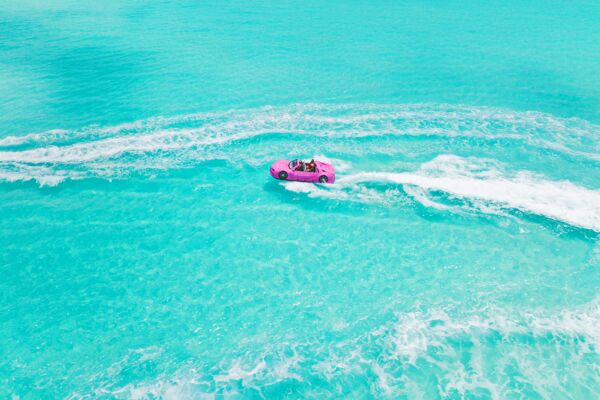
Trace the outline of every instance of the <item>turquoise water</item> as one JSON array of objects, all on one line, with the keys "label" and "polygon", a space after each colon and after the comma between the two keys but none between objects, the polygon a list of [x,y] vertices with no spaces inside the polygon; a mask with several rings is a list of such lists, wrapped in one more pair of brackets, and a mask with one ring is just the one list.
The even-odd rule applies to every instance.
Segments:
[{"label": "turquoise water", "polygon": [[[184,398],[595,398],[600,391],[600,71],[600,4],[596,2],[356,2],[143,2],[7,1],[0,10],[0,393],[7,398],[179,399]],[[274,181],[267,172],[274,159],[296,157],[327,159],[338,169],[334,186]]]}]

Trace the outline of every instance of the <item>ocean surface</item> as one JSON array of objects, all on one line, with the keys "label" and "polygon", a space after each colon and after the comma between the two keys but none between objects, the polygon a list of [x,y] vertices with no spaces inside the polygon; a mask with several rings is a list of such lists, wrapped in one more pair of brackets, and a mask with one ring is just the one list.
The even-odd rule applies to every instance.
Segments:
[{"label": "ocean surface", "polygon": [[[598,1],[256,1],[57,1],[5,0],[0,7],[0,398],[25,399],[379,398],[402,399],[594,399],[600,394],[600,6]],[[276,181],[267,174],[272,161],[297,157],[330,161],[338,171],[335,185]]]}]

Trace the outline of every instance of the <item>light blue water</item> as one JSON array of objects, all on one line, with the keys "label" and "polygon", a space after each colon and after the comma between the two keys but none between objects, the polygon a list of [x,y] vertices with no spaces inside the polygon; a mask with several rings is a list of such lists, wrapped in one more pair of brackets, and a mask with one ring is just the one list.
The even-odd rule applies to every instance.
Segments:
[{"label": "light blue water", "polygon": [[[147,2],[4,1],[0,15],[0,397],[27,398],[420,398],[595,398],[600,391],[600,57],[600,2],[357,2]],[[325,186],[274,181],[267,170],[275,159],[297,157],[329,159],[337,168],[337,183]]]}]

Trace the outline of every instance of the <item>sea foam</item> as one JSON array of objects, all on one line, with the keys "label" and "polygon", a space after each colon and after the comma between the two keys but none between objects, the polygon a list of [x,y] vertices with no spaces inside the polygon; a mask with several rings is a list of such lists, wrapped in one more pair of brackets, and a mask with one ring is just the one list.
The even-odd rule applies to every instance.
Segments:
[{"label": "sea foam", "polygon": [[[383,182],[418,187],[427,191],[436,190],[464,199],[482,200],[497,205],[551,218],[580,227],[600,231],[600,191],[583,187],[568,181],[556,181],[548,180],[541,176],[527,171],[520,171],[509,176],[505,176],[495,168],[489,166],[489,162],[471,158],[467,159],[451,155],[442,155],[423,165],[418,171],[397,173],[391,172],[364,172],[352,174],[339,179],[340,186],[370,182]],[[426,198],[416,198],[427,206],[431,206],[433,201]],[[484,212],[484,207],[478,207]]]},{"label": "sea foam", "polygon": [[[581,357],[596,361],[600,355],[600,298],[580,305],[544,308],[514,309],[489,305],[482,308],[434,308],[427,310],[416,309],[400,311],[382,325],[339,342],[334,346],[326,346],[318,341],[253,348],[242,355],[207,365],[201,361],[183,366],[174,373],[162,373],[152,379],[123,384],[120,375],[147,361],[136,353],[126,356],[104,373],[94,376],[97,386],[91,388],[92,394],[118,398],[179,398],[264,397],[277,393],[276,388],[294,389],[296,395],[309,394],[312,387],[327,388],[329,397],[334,397],[338,387],[348,388],[349,383],[366,385],[364,394],[373,397],[427,397],[451,397],[483,394],[496,399],[519,396],[523,384],[527,384],[529,395],[557,392],[566,393],[573,387],[587,387],[591,391],[600,385],[599,374],[590,368],[580,369]],[[561,362],[563,371],[571,378],[568,382],[539,367],[538,362]],[[433,373],[437,379],[432,393],[429,383]],[[74,393],[70,398],[87,398],[88,393]],[[511,374],[497,374],[505,368],[510,368]],[[151,357],[159,357],[163,354],[152,351]]]},{"label": "sea foam", "polygon": [[[33,167],[42,165],[55,171],[49,175],[63,176],[67,179],[83,179],[87,177],[105,177],[110,179],[127,175],[132,172],[164,168],[174,168],[213,158],[219,149],[266,135],[278,135],[284,139],[291,135],[300,135],[334,139],[395,136],[455,138],[466,137],[481,140],[505,140],[517,142],[530,147],[538,147],[594,161],[600,161],[600,128],[581,120],[555,118],[546,114],[531,112],[515,112],[483,107],[454,106],[439,104],[393,105],[357,104],[334,105],[322,104],[294,104],[286,106],[204,113],[170,117],[159,117],[106,127],[87,127],[72,131],[58,129],[21,136],[10,136],[0,139],[0,180],[10,171],[12,180],[19,175],[24,180],[32,179],[43,182],[48,174]],[[235,149],[228,147],[224,156],[235,154]],[[245,156],[236,153],[236,160],[243,161]]]}]

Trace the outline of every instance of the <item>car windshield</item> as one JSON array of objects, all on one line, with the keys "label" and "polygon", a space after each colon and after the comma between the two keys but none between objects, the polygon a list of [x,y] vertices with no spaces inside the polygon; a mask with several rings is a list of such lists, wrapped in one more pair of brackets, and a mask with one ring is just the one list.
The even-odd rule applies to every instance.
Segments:
[{"label": "car windshield", "polygon": [[296,159],[292,160],[289,164],[289,169],[293,169],[292,170],[297,166],[299,161],[298,159]]}]

